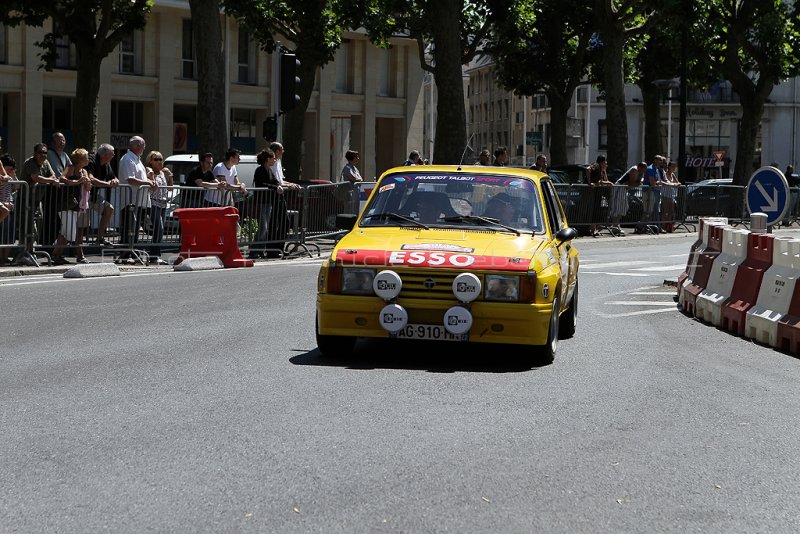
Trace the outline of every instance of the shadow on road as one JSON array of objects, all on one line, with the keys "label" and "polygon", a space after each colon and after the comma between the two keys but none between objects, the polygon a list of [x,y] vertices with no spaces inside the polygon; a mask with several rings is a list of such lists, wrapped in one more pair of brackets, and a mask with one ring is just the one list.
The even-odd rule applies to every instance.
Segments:
[{"label": "shadow on road", "polygon": [[359,340],[352,354],[339,356],[324,356],[316,349],[293,356],[289,361],[295,365],[322,366],[340,367],[355,370],[389,369],[420,370],[436,373],[470,372],[499,373],[524,372],[539,369],[534,348],[525,347],[516,348],[503,345],[470,345],[447,342],[413,342],[378,340]]}]

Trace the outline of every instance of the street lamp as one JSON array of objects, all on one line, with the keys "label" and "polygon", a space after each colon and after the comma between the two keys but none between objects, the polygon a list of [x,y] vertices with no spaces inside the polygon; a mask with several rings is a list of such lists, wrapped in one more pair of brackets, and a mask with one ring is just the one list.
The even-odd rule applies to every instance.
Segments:
[{"label": "street lamp", "polygon": [[671,132],[672,128],[672,90],[680,86],[680,81],[677,79],[661,79],[653,81],[653,82],[659,89],[668,91],[668,95],[667,99],[668,103],[668,120],[667,151],[667,158],[671,160],[671,146],[672,136]]}]

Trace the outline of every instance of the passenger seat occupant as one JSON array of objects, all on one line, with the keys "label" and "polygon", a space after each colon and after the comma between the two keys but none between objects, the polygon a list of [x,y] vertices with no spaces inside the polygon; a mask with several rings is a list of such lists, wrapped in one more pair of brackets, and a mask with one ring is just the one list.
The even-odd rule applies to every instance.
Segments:
[{"label": "passenger seat occupant", "polygon": [[486,217],[495,219],[504,224],[509,225],[513,222],[514,216],[514,207],[512,199],[507,193],[498,193],[489,200],[484,215]]}]

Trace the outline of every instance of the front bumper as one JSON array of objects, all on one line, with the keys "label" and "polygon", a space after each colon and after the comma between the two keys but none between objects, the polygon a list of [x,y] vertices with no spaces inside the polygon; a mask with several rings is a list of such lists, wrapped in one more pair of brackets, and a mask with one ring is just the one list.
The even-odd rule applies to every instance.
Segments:
[{"label": "front bumper", "polygon": [[[468,336],[469,342],[529,345],[545,345],[547,340],[552,303],[531,304],[477,301],[465,306],[473,315],[473,323]],[[322,293],[317,295],[317,311],[319,335],[389,338],[389,333],[379,324],[379,313],[386,303],[376,296],[354,296]],[[459,303],[455,300],[440,300],[400,298],[395,302],[407,310],[409,317],[408,323],[442,325],[445,310]]]}]

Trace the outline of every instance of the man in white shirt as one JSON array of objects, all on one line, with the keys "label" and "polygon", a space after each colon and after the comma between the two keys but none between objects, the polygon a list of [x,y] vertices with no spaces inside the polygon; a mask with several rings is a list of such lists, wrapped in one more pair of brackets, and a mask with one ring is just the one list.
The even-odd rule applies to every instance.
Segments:
[{"label": "man in white shirt", "polygon": [[278,142],[271,143],[269,148],[275,153],[276,161],[273,168],[277,177],[283,188],[294,189],[298,189],[299,185],[292,182],[288,182],[285,178],[282,163],[282,156],[284,152],[284,148],[282,144]]},{"label": "man in white shirt", "polygon": [[217,190],[212,189],[208,189],[205,194],[205,203],[207,207],[218,207],[232,204],[225,196],[225,191],[239,191],[244,194],[247,191],[245,185],[239,181],[236,165],[239,161],[240,157],[240,150],[233,148],[229,148],[226,152],[224,160],[216,165],[212,172],[219,184]]},{"label": "man in white shirt", "polygon": [[[139,229],[144,220],[145,215],[151,208],[150,192],[157,190],[157,185],[148,178],[146,169],[141,160],[145,147],[145,142],[143,138],[138,136],[132,136],[128,144],[128,150],[119,162],[118,173],[121,183],[127,183],[130,187],[126,189],[120,188],[121,202],[119,204],[125,206],[122,215],[122,236],[128,243],[138,243]],[[130,254],[124,253],[119,260],[126,260],[130,258]]]}]

